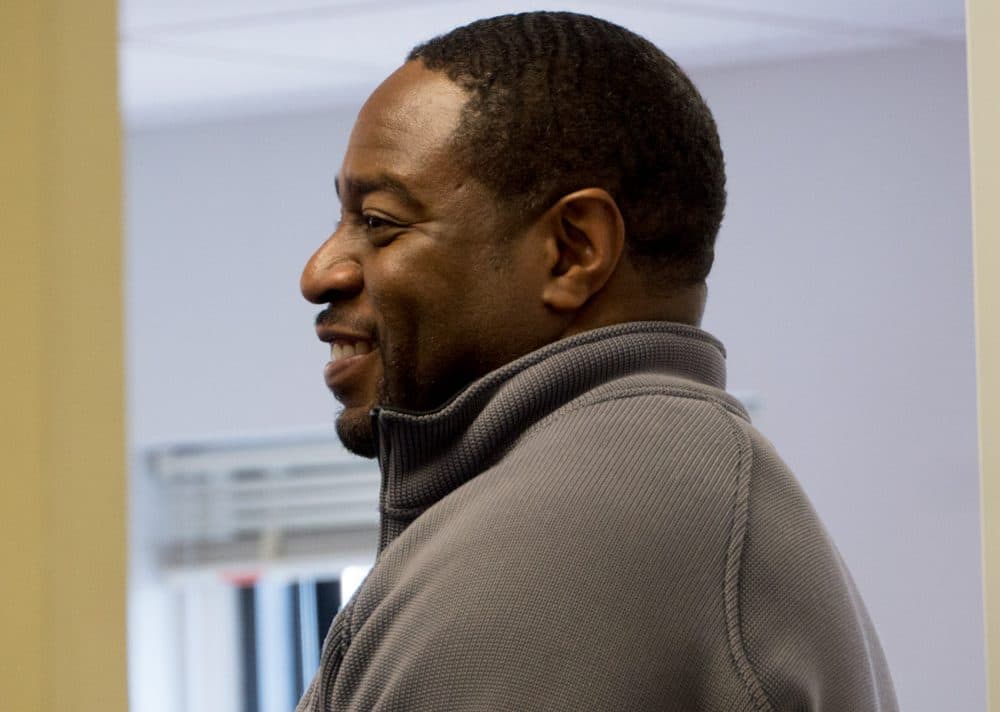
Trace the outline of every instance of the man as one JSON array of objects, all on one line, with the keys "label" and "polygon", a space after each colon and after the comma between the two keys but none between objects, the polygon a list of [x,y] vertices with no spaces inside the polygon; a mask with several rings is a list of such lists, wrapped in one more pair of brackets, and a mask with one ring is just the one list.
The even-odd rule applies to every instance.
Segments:
[{"label": "man", "polygon": [[714,121],[698,92],[677,66],[654,46],[617,25],[569,13],[530,13],[476,22],[420,46],[371,96],[358,115],[337,181],[343,219],[311,259],[301,279],[304,296],[325,307],[316,320],[318,336],[332,345],[325,381],[343,406],[336,429],[347,448],[378,459],[383,476],[379,554],[371,574],[330,627],[319,670],[299,710],[827,710],[896,710],[885,660],[849,574],[793,477],[725,388],[724,351],[715,339],[698,328],[725,198],[723,160]]}]

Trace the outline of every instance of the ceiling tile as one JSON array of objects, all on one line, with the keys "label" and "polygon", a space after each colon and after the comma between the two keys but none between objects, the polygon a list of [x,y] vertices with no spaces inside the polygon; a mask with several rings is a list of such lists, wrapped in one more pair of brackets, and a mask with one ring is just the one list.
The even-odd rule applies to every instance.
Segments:
[{"label": "ceiling tile", "polygon": [[[336,0],[318,3],[305,0],[124,0],[121,60],[122,101],[129,123],[164,120],[206,111],[289,109],[305,104],[357,101],[399,64],[414,44],[480,17],[535,8],[529,0],[489,3],[448,0],[421,3]],[[777,59],[827,52],[844,52],[915,41],[952,32],[956,10],[961,16],[961,0],[837,0],[713,0],[709,2],[684,2],[576,0],[563,7],[599,16],[638,30],[685,66]]]}]

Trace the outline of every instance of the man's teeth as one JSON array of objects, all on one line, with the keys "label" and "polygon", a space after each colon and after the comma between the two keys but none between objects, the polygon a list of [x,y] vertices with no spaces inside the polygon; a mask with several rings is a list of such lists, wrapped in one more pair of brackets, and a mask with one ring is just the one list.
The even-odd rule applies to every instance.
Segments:
[{"label": "man's teeth", "polygon": [[369,353],[371,349],[370,343],[365,341],[360,341],[356,342],[334,342],[331,347],[331,360],[335,362],[341,359]]}]

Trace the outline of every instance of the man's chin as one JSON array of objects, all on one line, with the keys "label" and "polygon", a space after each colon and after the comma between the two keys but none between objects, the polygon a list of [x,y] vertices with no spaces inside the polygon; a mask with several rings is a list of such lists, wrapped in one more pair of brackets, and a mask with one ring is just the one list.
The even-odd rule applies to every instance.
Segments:
[{"label": "man's chin", "polygon": [[353,453],[362,457],[371,458],[376,457],[376,444],[368,411],[360,409],[345,409],[336,419],[336,431],[340,440],[346,449]]}]

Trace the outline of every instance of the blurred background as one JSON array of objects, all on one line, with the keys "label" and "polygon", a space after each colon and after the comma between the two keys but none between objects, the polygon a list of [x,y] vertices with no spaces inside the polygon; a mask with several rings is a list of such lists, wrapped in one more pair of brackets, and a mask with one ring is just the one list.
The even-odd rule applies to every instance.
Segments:
[{"label": "blurred background", "polygon": [[[376,84],[401,63],[411,45],[475,18],[539,7],[526,3],[281,0],[121,0],[120,62],[125,151],[127,422],[130,462],[129,663],[131,708],[137,712],[276,712],[289,710],[316,666],[324,627],[372,561],[378,474],[371,463],[345,454],[332,433],[335,404],[321,381],[326,352],[312,332],[314,309],[298,295],[298,271],[334,225],[339,209],[332,185],[357,109]],[[848,562],[879,631],[904,711],[985,710],[964,6],[962,0],[649,0],[634,2],[563,2],[556,7],[602,16],[645,35],[688,70],[715,112],[727,158],[730,204],[719,240],[704,326],[727,345],[731,389],[750,404],[755,421],[797,473]]]}]

